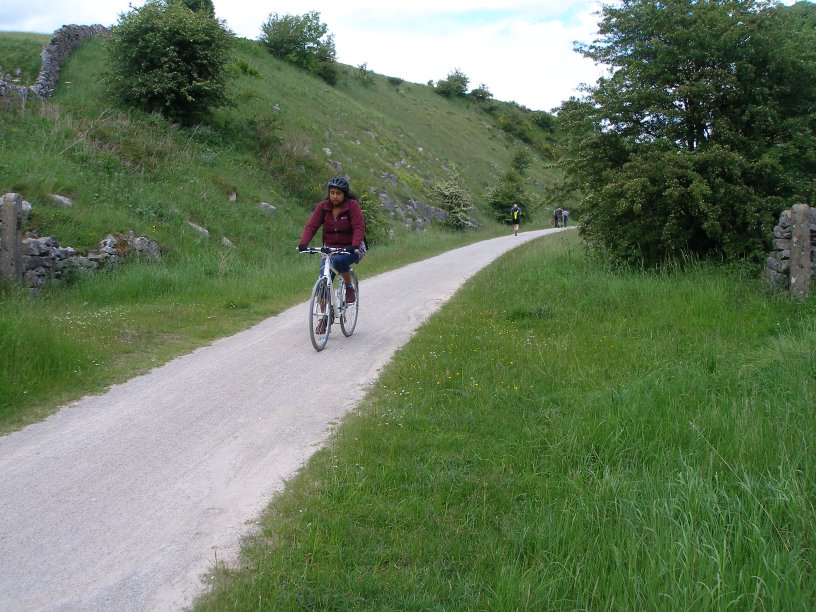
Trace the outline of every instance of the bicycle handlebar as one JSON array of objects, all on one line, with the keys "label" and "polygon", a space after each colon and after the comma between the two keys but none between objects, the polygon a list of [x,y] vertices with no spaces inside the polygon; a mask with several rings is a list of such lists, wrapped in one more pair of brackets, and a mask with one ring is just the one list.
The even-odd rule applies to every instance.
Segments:
[{"label": "bicycle handlebar", "polygon": [[313,254],[317,253],[324,254],[347,253],[353,252],[350,247],[343,247],[339,248],[329,247],[324,246],[322,247],[308,247],[304,250],[298,252]]}]

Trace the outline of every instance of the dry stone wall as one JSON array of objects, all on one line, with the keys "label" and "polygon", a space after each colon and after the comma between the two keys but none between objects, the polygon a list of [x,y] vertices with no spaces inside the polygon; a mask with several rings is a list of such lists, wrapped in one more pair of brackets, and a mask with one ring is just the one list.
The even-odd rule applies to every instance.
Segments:
[{"label": "dry stone wall", "polygon": [[49,43],[43,50],[41,54],[41,68],[36,84],[27,87],[16,84],[10,75],[0,75],[0,97],[15,94],[25,99],[31,94],[40,100],[45,100],[51,97],[58,81],[60,68],[64,62],[81,42],[92,37],[109,34],[109,29],[104,26],[98,24],[89,26],[79,25],[66,25],[55,31]]},{"label": "dry stone wall", "polygon": [[22,236],[22,230],[30,206],[26,206],[19,193],[4,194],[0,207],[0,275],[36,292],[51,280],[63,280],[71,275],[89,274],[108,266],[120,264],[130,257],[145,261],[155,261],[161,258],[160,247],[156,241],[142,236],[135,236],[133,232],[107,236],[99,242],[97,248],[83,254],[70,247],[62,247],[54,237]]}]

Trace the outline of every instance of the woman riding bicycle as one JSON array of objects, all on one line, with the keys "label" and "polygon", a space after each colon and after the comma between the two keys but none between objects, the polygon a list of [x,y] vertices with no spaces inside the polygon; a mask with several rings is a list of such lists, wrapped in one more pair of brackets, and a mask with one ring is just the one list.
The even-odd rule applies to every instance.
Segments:
[{"label": "woman riding bicycle", "polygon": [[350,270],[351,265],[360,261],[360,247],[365,237],[365,221],[357,198],[350,190],[349,181],[344,177],[333,177],[328,182],[328,197],[317,204],[305,226],[298,245],[299,252],[305,250],[321,225],[323,226],[323,245],[334,248],[346,248],[350,252],[334,254],[332,261],[332,265],[342,277],[346,285],[345,302],[354,303],[356,299]]}]

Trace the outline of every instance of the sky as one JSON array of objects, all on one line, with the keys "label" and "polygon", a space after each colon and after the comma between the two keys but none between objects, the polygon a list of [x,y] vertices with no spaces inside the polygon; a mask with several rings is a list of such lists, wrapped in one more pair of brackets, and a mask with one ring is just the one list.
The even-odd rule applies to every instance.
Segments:
[{"label": "sky", "polygon": [[[258,39],[262,25],[273,13],[299,15],[315,10],[334,38],[338,62],[417,83],[442,80],[457,69],[469,78],[469,90],[484,84],[497,100],[516,102],[532,110],[550,111],[572,96],[579,96],[581,83],[594,84],[605,69],[573,51],[575,42],[591,43],[596,37],[601,2],[597,0],[413,0],[392,5],[381,0],[276,0],[267,4],[256,0],[214,0],[216,17],[241,38]],[[51,33],[65,24],[116,24],[123,13],[145,4],[140,0],[0,0],[0,31]],[[785,0],[784,4],[791,5],[796,0]]]}]

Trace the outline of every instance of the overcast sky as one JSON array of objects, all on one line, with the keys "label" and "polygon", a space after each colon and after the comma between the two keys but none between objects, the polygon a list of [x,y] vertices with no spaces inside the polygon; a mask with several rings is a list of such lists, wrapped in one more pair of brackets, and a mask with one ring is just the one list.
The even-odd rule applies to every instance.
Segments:
[{"label": "overcast sky", "polygon": [[[573,51],[574,41],[592,42],[597,32],[599,1],[595,0],[411,0],[392,5],[381,0],[306,0],[277,0],[267,3],[254,0],[214,0],[216,17],[226,22],[227,27],[240,37],[257,40],[262,25],[272,13],[302,15],[314,9],[333,35],[339,62],[356,67],[366,63],[368,70],[418,83],[444,79],[454,70],[459,70],[470,78],[469,89],[485,84],[496,99],[516,102],[534,110],[550,110],[577,93],[580,83],[595,83],[602,69]],[[140,0],[0,0],[0,31],[14,31],[51,33],[66,23],[115,25],[122,13],[145,3]]]}]

